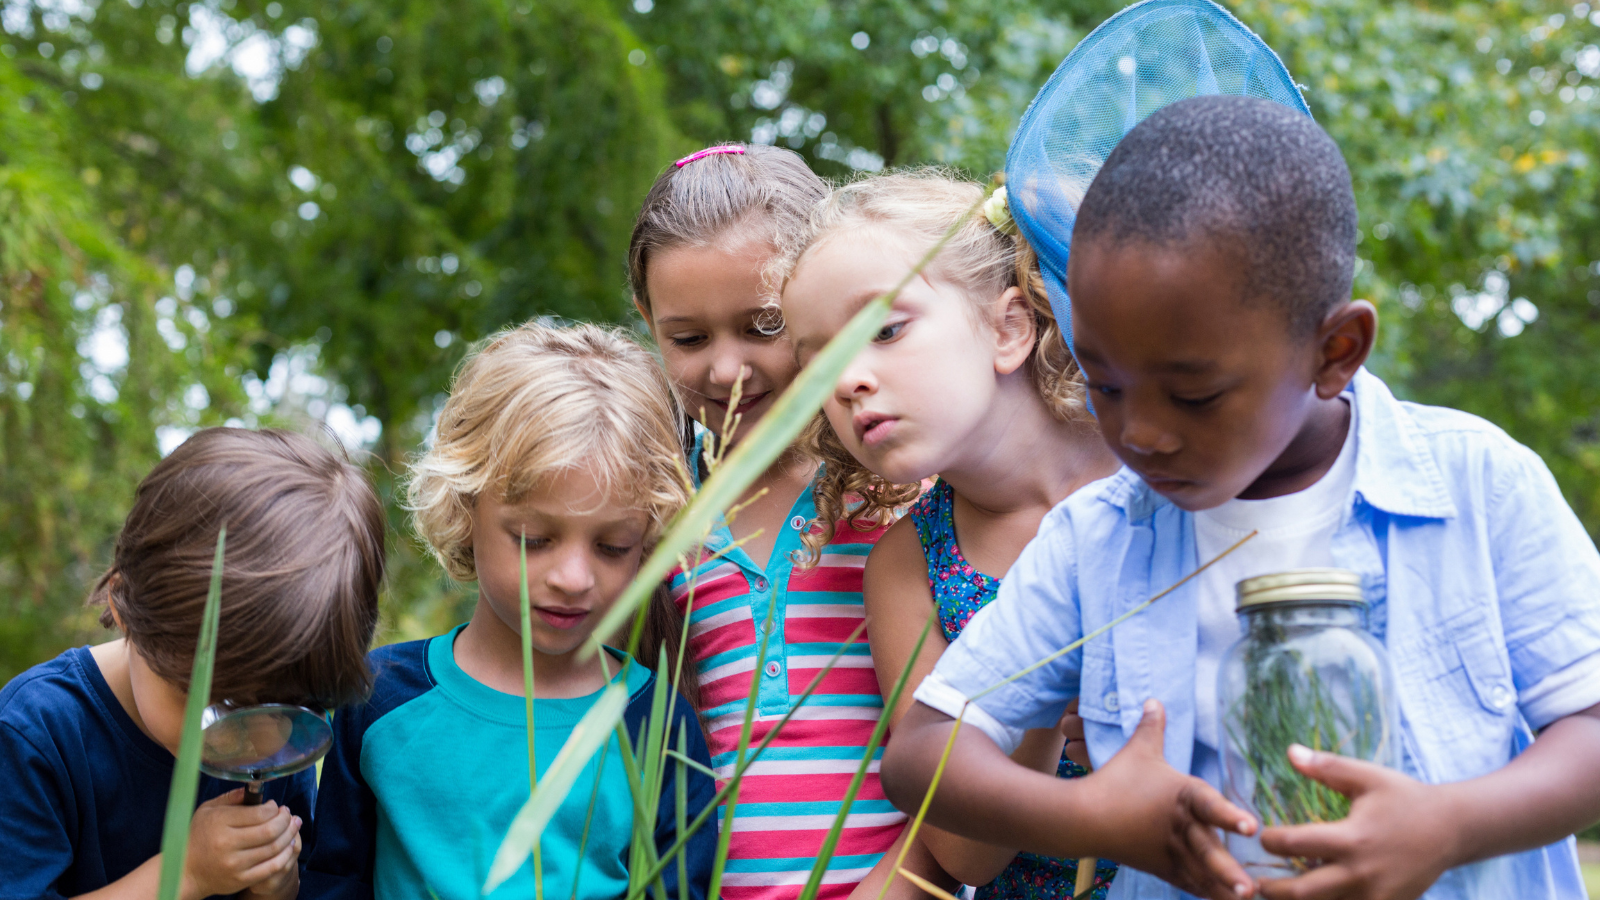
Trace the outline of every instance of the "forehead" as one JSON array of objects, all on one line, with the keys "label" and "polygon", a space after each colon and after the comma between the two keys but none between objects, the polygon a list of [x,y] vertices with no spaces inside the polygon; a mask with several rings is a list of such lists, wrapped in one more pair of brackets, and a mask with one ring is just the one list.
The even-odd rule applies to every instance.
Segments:
[{"label": "forehead", "polygon": [[1266,352],[1291,341],[1287,321],[1271,303],[1247,302],[1244,254],[1224,243],[1197,241],[1166,245],[1135,241],[1094,240],[1074,247],[1069,267],[1068,291],[1071,298],[1075,350],[1090,363],[1148,365],[1180,369],[1203,367],[1210,361],[1239,354]]},{"label": "forehead", "polygon": [[658,323],[677,316],[691,318],[743,313],[760,308],[764,299],[764,268],[775,251],[769,241],[752,237],[730,237],[702,245],[680,245],[658,251],[651,260],[647,276],[651,312]]},{"label": "forehead", "polygon": [[800,258],[784,287],[781,301],[786,320],[797,335],[809,331],[838,328],[867,302],[892,288],[916,262],[918,254],[909,240],[892,227],[875,224],[859,224],[834,231],[810,247]]}]

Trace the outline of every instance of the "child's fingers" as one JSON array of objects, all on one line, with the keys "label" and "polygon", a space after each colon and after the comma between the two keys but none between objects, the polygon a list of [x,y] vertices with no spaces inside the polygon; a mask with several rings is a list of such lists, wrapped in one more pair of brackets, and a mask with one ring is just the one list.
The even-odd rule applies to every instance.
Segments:
[{"label": "child's fingers", "polygon": [[1185,839],[1189,853],[1198,860],[1203,869],[1203,881],[1214,881],[1231,889],[1231,897],[1248,898],[1254,894],[1253,881],[1237,860],[1229,853],[1212,828],[1199,822],[1190,822],[1186,827]]},{"label": "child's fingers", "polygon": [[286,810],[274,801],[269,800],[262,804],[253,806],[246,806],[235,803],[225,804],[225,808],[216,810],[218,821],[224,825],[234,828],[242,828],[269,822]]},{"label": "child's fingers", "polygon": [[1265,829],[1261,836],[1262,848],[1278,856],[1326,860],[1346,858],[1352,851],[1354,838],[1347,821],[1290,826],[1282,826]]},{"label": "child's fingers", "polygon": [[1288,749],[1288,755],[1291,763],[1297,771],[1349,797],[1354,797],[1374,788],[1385,781],[1390,771],[1379,765],[1331,753],[1314,751],[1299,744],[1293,744]]},{"label": "child's fingers", "polygon": [[245,788],[237,788],[199,804],[200,807],[239,806],[243,803]]},{"label": "child's fingers", "polygon": [[241,874],[240,880],[249,886],[253,886],[285,872],[297,864],[297,850],[292,844],[281,848],[277,853],[249,868]]},{"label": "child's fingers", "polygon": [[276,815],[265,822],[232,829],[229,838],[231,845],[242,850],[263,850],[270,846],[282,848],[298,831],[294,824],[298,818],[291,815],[286,808],[279,807]]},{"label": "child's fingers", "polygon": [[1180,800],[1194,818],[1203,824],[1248,836],[1254,834],[1257,829],[1257,824],[1253,817],[1226,799],[1214,788],[1200,779],[1190,778],[1181,792]]},{"label": "child's fingers", "polygon": [[1335,900],[1349,895],[1352,884],[1351,873],[1339,864],[1320,866],[1299,877],[1262,880],[1260,887],[1260,896],[1266,900]]}]

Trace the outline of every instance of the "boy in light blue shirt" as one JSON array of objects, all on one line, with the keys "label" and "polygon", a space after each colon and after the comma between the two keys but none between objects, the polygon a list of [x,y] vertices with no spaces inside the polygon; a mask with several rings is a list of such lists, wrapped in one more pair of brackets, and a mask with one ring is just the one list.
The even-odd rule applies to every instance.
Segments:
[{"label": "boy in light blue shirt", "polygon": [[[1058,505],[1005,579],[998,599],[978,614],[915,694],[919,702],[897,729],[882,766],[885,791],[905,810],[920,804],[959,714],[970,727],[958,731],[927,821],[960,833],[1052,856],[1105,856],[1125,863],[1111,897],[1476,899],[1584,897],[1571,833],[1600,817],[1600,558],[1539,457],[1488,423],[1465,413],[1401,402],[1363,365],[1375,340],[1376,311],[1350,298],[1357,221],[1348,172],[1333,142],[1308,118],[1266,101],[1212,95],[1170,105],[1131,131],[1106,162],[1079,207],[1068,271],[1075,344],[1104,437],[1126,468]],[[1217,827],[1252,835],[1259,826],[1216,792],[1215,663],[1236,632],[1230,601],[1235,580],[1270,571],[1329,564],[1361,573],[1370,607],[1370,629],[1389,649],[1402,718],[1400,772],[1302,748],[1290,754],[1298,770],[1354,798],[1347,820],[1261,831],[1266,850],[1323,862],[1301,877],[1253,882],[1217,839]],[[1020,731],[1054,724],[1075,698],[1097,773],[1078,782],[1054,780],[1009,762]],[[995,686],[1133,608],[1253,530],[1257,537],[1128,622],[1006,685]]]}]

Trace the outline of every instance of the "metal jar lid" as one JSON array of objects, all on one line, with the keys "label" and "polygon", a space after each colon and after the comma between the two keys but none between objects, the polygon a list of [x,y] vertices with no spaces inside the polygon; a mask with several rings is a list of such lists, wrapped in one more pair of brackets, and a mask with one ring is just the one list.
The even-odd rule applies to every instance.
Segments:
[{"label": "metal jar lid", "polygon": [[1240,581],[1236,584],[1237,607],[1239,611],[1268,604],[1291,602],[1332,602],[1365,604],[1359,575],[1352,571],[1335,568],[1306,568],[1254,577]]}]

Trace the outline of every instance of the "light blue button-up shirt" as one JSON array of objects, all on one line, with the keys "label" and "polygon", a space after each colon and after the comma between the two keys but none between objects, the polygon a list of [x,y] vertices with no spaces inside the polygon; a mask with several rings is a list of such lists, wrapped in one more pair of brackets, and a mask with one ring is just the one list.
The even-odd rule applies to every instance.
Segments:
[{"label": "light blue button-up shirt", "polygon": [[[1331,547],[1335,565],[1361,573],[1369,606],[1369,628],[1386,645],[1396,677],[1405,772],[1430,783],[1460,781],[1495,771],[1528,746],[1533,736],[1517,693],[1600,653],[1600,555],[1539,457],[1484,420],[1462,412],[1398,401],[1379,378],[1362,370],[1346,392],[1359,409],[1354,490]],[[976,615],[930,676],[940,690],[971,697],[1078,639],[1182,578],[1197,567],[1192,518],[1126,470],[1075,493],[1052,511],[1003,582],[997,599]],[[976,701],[985,718],[1007,729],[1053,727],[1068,701],[1078,696],[1091,758],[1101,765],[1132,736],[1145,698],[1158,698],[1166,707],[1165,757],[1178,771],[1191,771],[1195,738],[1196,599],[1192,582],[1083,647]],[[1572,838],[1559,844],[1449,870],[1425,896],[1427,900],[1493,900],[1585,897]],[[1145,900],[1188,897],[1150,875],[1125,868],[1113,886],[1112,897]]]}]

